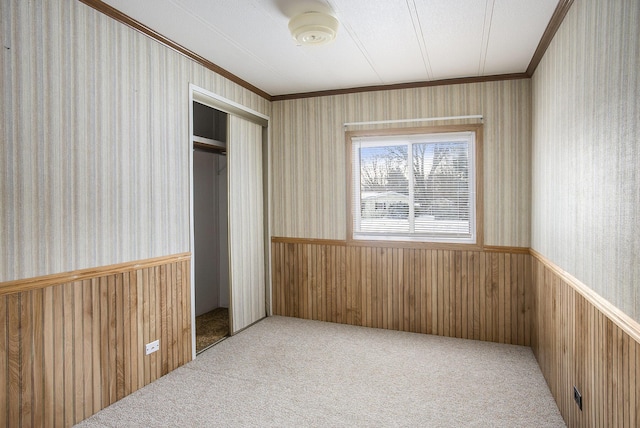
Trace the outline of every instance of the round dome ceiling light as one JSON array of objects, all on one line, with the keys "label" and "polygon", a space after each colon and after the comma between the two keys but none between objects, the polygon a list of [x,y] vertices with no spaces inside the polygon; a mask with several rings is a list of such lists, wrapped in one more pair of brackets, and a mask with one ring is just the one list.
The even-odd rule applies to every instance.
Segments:
[{"label": "round dome ceiling light", "polygon": [[294,39],[301,45],[305,45],[314,46],[326,44],[334,40],[338,27],[338,22],[336,18],[327,14],[319,12],[307,12],[293,17],[289,22],[289,29]]}]

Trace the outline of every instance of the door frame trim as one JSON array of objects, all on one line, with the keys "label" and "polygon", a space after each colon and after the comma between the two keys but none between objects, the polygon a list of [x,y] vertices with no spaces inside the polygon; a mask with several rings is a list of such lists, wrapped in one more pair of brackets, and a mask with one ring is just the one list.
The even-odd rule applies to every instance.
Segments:
[{"label": "door frame trim", "polygon": [[[263,197],[264,211],[263,216],[265,236],[265,299],[266,305],[265,312],[267,317],[272,314],[272,306],[271,291],[272,287],[271,274],[271,254],[270,237],[271,233],[269,216],[271,204],[269,190],[271,186],[269,170],[270,165],[269,150],[269,129],[270,117],[252,109],[193,84],[189,82],[189,120],[187,146],[189,162],[189,217],[191,262],[191,315],[192,337],[192,359],[196,359],[195,302],[195,241],[194,218],[193,135],[193,102],[196,101],[231,115],[240,117],[262,126],[263,130],[263,166],[267,166],[263,170]],[[232,280],[230,270],[229,275],[229,285]],[[229,312],[232,318],[232,308],[230,307]],[[231,307],[231,289],[229,295]]]}]

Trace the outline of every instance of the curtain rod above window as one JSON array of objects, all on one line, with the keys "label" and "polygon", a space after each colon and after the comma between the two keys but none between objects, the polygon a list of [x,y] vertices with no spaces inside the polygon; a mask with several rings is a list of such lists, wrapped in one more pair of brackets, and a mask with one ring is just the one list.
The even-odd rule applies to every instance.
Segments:
[{"label": "curtain rod above window", "polygon": [[344,123],[344,127],[360,125],[389,124],[398,123],[424,122],[429,121],[459,120],[460,119],[478,119],[483,120],[483,115],[466,115],[464,116],[459,116],[437,117],[428,118],[410,119],[389,120],[375,121],[353,122]]}]

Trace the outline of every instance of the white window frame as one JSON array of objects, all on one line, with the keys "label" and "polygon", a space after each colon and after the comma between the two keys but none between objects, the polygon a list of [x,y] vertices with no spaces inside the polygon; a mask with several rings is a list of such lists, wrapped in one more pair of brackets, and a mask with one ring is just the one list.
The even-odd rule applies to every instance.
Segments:
[{"label": "white window frame", "polygon": [[[423,128],[408,128],[392,130],[351,132],[347,133],[348,155],[350,159],[348,166],[348,194],[349,239],[352,243],[390,241],[413,243],[420,245],[438,244],[472,246],[482,246],[482,125],[461,125]],[[362,145],[369,147],[379,147],[395,145],[408,145],[407,163],[413,165],[412,154],[413,156],[412,144],[462,141],[469,144],[468,158],[469,166],[469,233],[462,234],[450,233],[439,234],[433,233],[397,233],[389,231],[377,232],[361,231],[360,224],[361,218],[360,167],[357,149]],[[412,176],[409,180],[409,230],[414,231],[414,225],[413,181]],[[411,174],[414,168],[410,167]]]}]

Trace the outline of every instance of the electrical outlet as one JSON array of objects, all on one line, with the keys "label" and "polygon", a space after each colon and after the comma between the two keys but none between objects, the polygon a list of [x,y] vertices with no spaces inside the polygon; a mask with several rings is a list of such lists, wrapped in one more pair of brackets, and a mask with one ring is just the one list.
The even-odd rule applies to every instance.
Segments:
[{"label": "electrical outlet", "polygon": [[159,350],[159,340],[155,340],[155,341],[148,343],[145,347],[146,355],[148,355],[155,352]]},{"label": "electrical outlet", "polygon": [[582,411],[582,396],[576,386],[574,386],[573,389],[574,400],[577,404],[580,410]]}]

